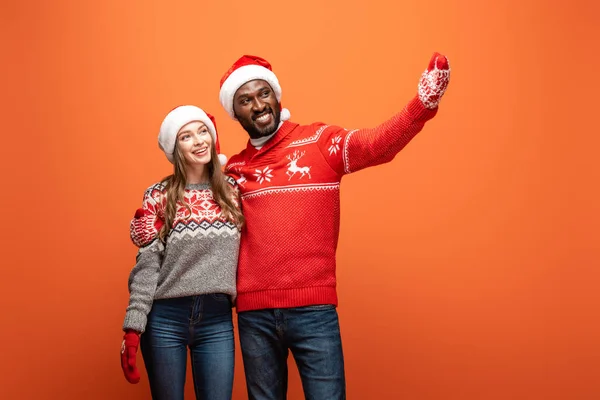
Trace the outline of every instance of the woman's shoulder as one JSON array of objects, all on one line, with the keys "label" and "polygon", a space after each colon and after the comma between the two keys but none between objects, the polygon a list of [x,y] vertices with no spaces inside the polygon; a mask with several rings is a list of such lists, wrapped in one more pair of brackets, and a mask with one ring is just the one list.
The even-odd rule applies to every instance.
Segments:
[{"label": "woman's shoulder", "polygon": [[154,199],[158,200],[164,197],[166,193],[167,185],[167,180],[163,180],[153,184],[147,188],[144,192],[144,199]]}]

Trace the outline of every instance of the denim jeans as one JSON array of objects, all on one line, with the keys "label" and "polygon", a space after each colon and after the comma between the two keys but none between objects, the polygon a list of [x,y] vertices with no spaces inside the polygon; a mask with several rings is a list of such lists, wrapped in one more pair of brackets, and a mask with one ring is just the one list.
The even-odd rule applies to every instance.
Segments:
[{"label": "denim jeans", "polygon": [[159,300],[155,301],[149,314],[145,332],[141,336],[141,349],[149,381],[153,399],[183,400],[186,375],[187,357],[188,347],[190,350],[192,371],[196,398],[211,400],[230,400],[232,395],[234,371],[234,338],[232,318],[232,306],[229,296],[224,294],[207,294],[205,295]]},{"label": "denim jeans", "polygon": [[299,371],[306,400],[341,400],[346,398],[343,354],[337,310],[334,305],[319,305],[294,308],[270,309],[242,312],[238,313],[238,325],[249,400],[279,400],[286,399],[288,379],[287,359],[290,350],[294,358]]}]

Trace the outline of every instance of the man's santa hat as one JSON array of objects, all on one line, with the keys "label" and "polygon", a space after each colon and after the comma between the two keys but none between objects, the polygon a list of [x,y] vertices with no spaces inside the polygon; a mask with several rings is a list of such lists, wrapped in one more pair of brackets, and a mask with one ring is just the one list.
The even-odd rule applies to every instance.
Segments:
[{"label": "man's santa hat", "polygon": [[159,146],[164,152],[170,162],[174,164],[174,154],[177,135],[183,126],[191,122],[199,121],[203,123],[207,128],[212,138],[212,144],[215,148],[221,165],[225,165],[228,159],[224,154],[220,154],[220,149],[216,127],[216,123],[215,118],[198,107],[191,105],[184,105],[177,107],[169,112],[163,121],[160,128],[158,139]]},{"label": "man's santa hat", "polygon": [[[221,104],[232,119],[236,119],[233,107],[233,101],[236,91],[242,86],[248,82],[254,80],[265,80],[271,87],[276,96],[277,101],[281,104],[281,88],[278,80],[276,76],[272,71],[270,63],[261,57],[249,55],[244,55],[235,62],[222,78],[220,82],[220,94],[219,96]],[[290,119],[290,111],[282,107],[281,112],[281,122]]]}]

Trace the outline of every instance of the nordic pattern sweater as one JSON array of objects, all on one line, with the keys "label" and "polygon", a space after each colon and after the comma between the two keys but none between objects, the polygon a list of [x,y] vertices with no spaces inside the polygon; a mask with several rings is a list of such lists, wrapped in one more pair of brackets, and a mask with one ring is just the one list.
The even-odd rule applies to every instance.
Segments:
[{"label": "nordic pattern sweater", "polygon": [[[143,201],[143,218],[134,219],[132,223],[132,239],[136,236],[141,246],[136,257],[136,264],[130,273],[129,282],[130,299],[122,329],[132,329],[139,332],[144,332],[148,316],[154,300],[212,293],[228,293],[234,302],[236,295],[236,273],[240,240],[240,233],[238,227],[222,217],[220,207],[213,198],[212,192],[208,184],[186,185],[184,199],[190,209],[178,203],[176,217],[164,245],[157,237],[158,232],[157,225],[163,221],[166,202],[166,189],[163,183],[157,183],[146,190]],[[133,224],[143,221],[149,225],[134,231]]]}]

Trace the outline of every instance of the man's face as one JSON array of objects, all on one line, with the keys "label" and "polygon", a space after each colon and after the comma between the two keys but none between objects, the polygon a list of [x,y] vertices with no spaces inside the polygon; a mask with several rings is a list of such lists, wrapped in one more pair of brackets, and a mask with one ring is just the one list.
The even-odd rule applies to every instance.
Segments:
[{"label": "man's face", "polygon": [[233,105],[234,112],[236,117],[242,126],[248,133],[250,137],[254,139],[270,135],[275,132],[280,123],[281,115],[281,108],[271,87],[265,80],[253,80],[245,84],[238,89],[234,96]]}]

